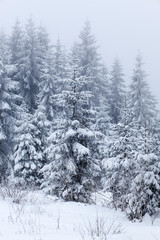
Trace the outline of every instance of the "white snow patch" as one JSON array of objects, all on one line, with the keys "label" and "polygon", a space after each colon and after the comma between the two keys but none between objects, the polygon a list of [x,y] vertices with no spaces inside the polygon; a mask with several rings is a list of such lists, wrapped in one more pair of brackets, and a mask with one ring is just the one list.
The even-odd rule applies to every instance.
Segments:
[{"label": "white snow patch", "polygon": [[73,147],[73,151],[79,153],[77,154],[81,156],[85,155],[89,155],[90,152],[89,149],[77,142],[78,143],[74,143]]},{"label": "white snow patch", "polygon": [[66,132],[66,137],[68,138],[76,135],[76,133],[72,128],[70,129]]},{"label": "white snow patch", "polygon": [[[45,195],[41,192],[30,192],[25,201],[23,201],[19,204],[13,203],[10,198],[3,199],[0,194],[0,240],[50,240],[82,240],[81,231],[89,223],[94,226],[97,216],[106,220],[106,226],[109,226],[113,223],[116,227],[116,224],[121,224],[124,229],[120,234],[115,234],[111,233],[107,236],[107,240],[151,240],[160,239],[160,231],[159,227],[160,223],[160,218],[155,219],[153,225],[149,216],[145,217],[142,223],[136,222],[133,223],[126,219],[126,215],[118,210],[116,211],[100,205],[88,205],[80,203],[57,201],[57,198]],[[92,240],[89,235],[85,235],[85,240]],[[97,237],[96,240],[101,239]]]},{"label": "white snow patch", "polygon": [[90,138],[94,136],[93,132],[92,131],[81,128],[78,128],[77,132],[80,133],[78,134],[84,136],[82,137],[86,137]]}]

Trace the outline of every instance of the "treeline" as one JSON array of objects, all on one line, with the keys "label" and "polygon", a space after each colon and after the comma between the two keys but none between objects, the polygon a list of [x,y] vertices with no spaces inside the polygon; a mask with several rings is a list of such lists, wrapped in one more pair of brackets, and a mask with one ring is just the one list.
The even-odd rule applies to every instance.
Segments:
[{"label": "treeline", "polygon": [[24,29],[17,20],[10,36],[1,31],[0,38],[0,181],[4,183],[8,181],[15,181],[18,185],[32,186],[63,198],[68,201],[90,202],[92,192],[100,189],[111,193],[114,207],[119,208],[126,212],[130,219],[142,219],[145,213],[155,214],[160,204],[160,176],[159,121],[155,98],[152,95],[148,86],[141,56],[138,54],[129,87],[125,86],[123,70],[118,58],[113,62],[112,69],[108,71],[99,54],[95,38],[91,32],[90,23],[86,22],[84,27],[80,33],[78,41],[74,43],[70,51],[66,52],[65,48],[58,39],[55,45],[51,44],[48,34],[42,26],[36,27],[32,19],[29,19]]}]

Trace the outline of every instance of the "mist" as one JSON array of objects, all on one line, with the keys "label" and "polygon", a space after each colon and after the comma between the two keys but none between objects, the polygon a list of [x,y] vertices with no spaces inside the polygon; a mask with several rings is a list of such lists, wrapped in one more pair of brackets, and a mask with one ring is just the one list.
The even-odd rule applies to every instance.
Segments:
[{"label": "mist", "polygon": [[92,32],[94,34],[99,46],[99,51],[103,59],[109,70],[115,57],[118,57],[122,64],[125,75],[126,82],[129,83],[132,75],[132,69],[134,68],[135,60],[138,51],[142,52],[143,59],[145,64],[144,67],[148,75],[148,82],[153,93],[160,102],[159,90],[160,68],[159,69],[160,55],[160,33],[159,29],[160,15],[160,1],[158,0],[105,0],[83,0],[79,1],[71,0],[58,0],[60,1],[50,0],[0,0],[0,28],[3,28],[7,33],[11,33],[12,28],[17,18],[23,25],[30,16],[32,16],[37,25],[44,25],[49,33],[54,44],[58,37],[68,50],[77,39],[86,19],[91,22]]}]

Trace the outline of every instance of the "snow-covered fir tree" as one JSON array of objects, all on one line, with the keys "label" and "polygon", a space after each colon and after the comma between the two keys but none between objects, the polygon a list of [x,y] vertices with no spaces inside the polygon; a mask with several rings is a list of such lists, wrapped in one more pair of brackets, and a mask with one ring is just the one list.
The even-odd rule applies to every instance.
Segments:
[{"label": "snow-covered fir tree", "polygon": [[91,114],[88,105],[88,99],[93,95],[88,91],[82,90],[86,80],[83,76],[81,77],[76,77],[76,70],[74,67],[74,75],[72,79],[68,79],[68,84],[70,84],[70,91],[65,91],[66,101],[66,107],[65,109],[67,118],[65,128],[63,128],[57,132],[53,133],[51,140],[52,144],[46,151],[47,155],[51,162],[43,168],[43,172],[46,180],[42,186],[48,191],[52,193],[56,193],[59,197],[60,196],[66,200],[78,201],[83,202],[88,202],[94,187],[94,183],[93,180],[95,176],[94,173],[94,169],[97,167],[98,168],[97,162],[98,154],[96,151],[96,142],[94,134],[88,127],[90,119]]},{"label": "snow-covered fir tree", "polygon": [[8,168],[10,164],[10,156],[11,152],[13,131],[15,124],[15,120],[16,114],[18,111],[18,107],[16,103],[17,102],[19,98],[15,93],[18,87],[16,82],[11,79],[10,74],[12,77],[12,69],[9,64],[4,64],[5,60],[5,59],[1,57],[3,54],[2,55],[0,51],[0,112],[1,132],[1,138],[2,136],[1,143],[1,152],[2,154],[1,159],[1,163],[3,162],[5,166],[5,171],[1,174],[3,178],[5,174],[6,174],[5,178],[7,176],[6,171]]},{"label": "snow-covered fir tree", "polygon": [[108,90],[108,80],[106,67],[102,64],[100,54],[98,53],[98,49],[95,38],[92,34],[91,29],[90,22],[86,21],[84,27],[80,33],[78,41],[74,45],[71,54],[72,58],[76,53],[77,59],[77,64],[79,68],[79,76],[83,76],[86,80],[85,84],[83,86],[83,90],[89,91],[93,93],[91,98],[89,100],[89,105],[92,110],[97,112],[96,116],[92,122],[92,129],[99,131],[102,131],[102,133],[108,133],[110,119],[108,113],[109,115],[109,106],[108,101],[109,95]]},{"label": "snow-covered fir tree", "polygon": [[53,59],[53,64],[54,74],[56,79],[62,79],[66,78],[67,72],[67,57],[65,48],[61,43],[59,39],[58,39],[55,45],[54,44]]},{"label": "snow-covered fir tree", "polygon": [[6,65],[10,63],[11,53],[9,46],[9,41],[8,37],[3,29],[0,31],[0,55],[3,60],[3,64]]},{"label": "snow-covered fir tree", "polygon": [[151,93],[148,84],[146,80],[147,75],[143,69],[143,65],[142,58],[140,54],[139,53],[136,59],[136,63],[135,68],[133,72],[132,81],[130,85],[129,94],[130,102],[129,106],[132,113],[132,120],[135,121],[141,126],[145,124],[145,121],[149,121],[151,125],[155,123],[154,122],[156,117],[156,101],[152,94]]},{"label": "snow-covered fir tree", "polygon": [[54,99],[54,95],[56,90],[55,82],[55,78],[53,68],[53,50],[51,45],[50,44],[49,37],[45,29],[41,26],[39,29],[38,36],[38,43],[39,41],[38,49],[39,75],[40,84],[39,85],[38,104],[40,108],[43,108],[43,111],[46,117],[49,121],[53,121],[54,116],[55,118]]},{"label": "snow-covered fir tree", "polygon": [[110,111],[109,105],[109,101],[110,95],[109,86],[108,71],[105,65],[103,64],[101,67],[99,76],[101,80],[99,86],[99,92],[100,96],[99,100],[100,104],[98,111],[95,127],[95,129],[101,132],[104,136],[108,135],[111,121],[111,117],[109,115],[109,109]]},{"label": "snow-covered fir tree", "polygon": [[109,85],[110,89],[110,98],[109,102],[110,102],[109,106],[110,110],[110,115],[112,123],[113,123],[117,124],[121,119],[121,113],[123,102],[124,102],[125,86],[123,78],[122,68],[118,59],[116,59],[113,64],[112,69],[110,73],[111,77],[110,76],[110,81]]},{"label": "snow-covered fir tree", "polygon": [[5,94],[5,85],[4,87],[5,81],[5,76],[4,69],[2,61],[2,59],[0,59],[0,176],[1,174],[0,183],[5,176],[8,163],[8,157],[7,155],[8,151],[7,140],[5,122],[5,118],[4,120],[5,115],[10,109],[7,99],[6,100],[5,95],[7,96],[7,93]]},{"label": "snow-covered fir tree", "polygon": [[17,60],[17,65],[16,63],[17,71],[14,78],[18,81],[19,81],[20,87],[20,95],[22,96],[25,103],[28,109],[31,113],[33,113],[37,106],[37,95],[39,91],[39,80],[40,82],[39,76],[40,78],[38,63],[39,63],[38,54],[38,48],[37,50],[38,44],[38,40],[36,28],[35,28],[33,20],[30,18],[27,23],[24,36],[23,45],[22,49]]},{"label": "snow-covered fir tree", "polygon": [[41,82],[40,86],[41,88],[40,92],[38,96],[38,101],[40,106],[43,106],[44,110],[44,113],[46,117],[49,121],[52,121],[55,115],[55,104],[54,97],[55,91],[54,78],[51,72],[50,73],[50,68],[49,68],[45,70],[45,71],[42,75]]},{"label": "snow-covered fir tree", "polygon": [[54,77],[53,82],[54,80],[54,87],[53,106],[52,104],[54,111],[54,118],[58,119],[63,118],[64,114],[64,96],[63,91],[67,90],[68,86],[69,71],[69,66],[67,54],[65,48],[61,43],[59,39],[58,39],[53,49],[53,54],[51,66],[52,70],[52,74]]},{"label": "snow-covered fir tree", "polygon": [[142,127],[137,139],[137,153],[133,159],[135,163],[135,167],[132,171],[132,180],[130,188],[129,193],[126,199],[127,200],[126,211],[130,219],[137,219],[142,220],[143,216],[147,213],[151,216],[156,213],[159,207],[160,197],[159,198],[160,190],[160,183],[159,168],[160,164],[157,146],[157,139],[154,133],[151,131],[150,126],[146,120],[145,127]]},{"label": "snow-covered fir tree", "polygon": [[100,61],[101,59],[97,49],[98,49],[95,38],[92,34],[91,30],[91,26],[89,21],[86,21],[84,27],[80,33],[79,38],[79,40],[75,46],[74,44],[74,46],[78,61],[77,63],[80,70],[80,75],[86,78],[87,79],[86,84],[84,87],[85,90],[92,91],[94,94],[92,99],[92,105],[99,106],[99,95],[100,79],[100,75],[99,77],[101,63]]},{"label": "snow-covered fir tree", "polygon": [[17,181],[22,182],[30,186],[39,186],[41,183],[43,175],[40,172],[40,171],[46,162],[46,159],[44,154],[43,153],[45,149],[46,137],[45,139],[47,127],[48,129],[50,124],[46,121],[45,116],[40,110],[37,110],[34,115],[32,115],[28,113],[24,113],[23,116],[23,122],[21,121],[19,125],[15,129],[15,134],[14,143],[15,143],[14,150],[13,158],[14,162],[14,176],[19,180]]},{"label": "snow-covered fir tree", "polygon": [[10,37],[9,38],[9,44],[11,56],[10,57],[10,61],[8,67],[8,72],[7,74],[10,78],[13,85],[13,82],[15,86],[13,90],[14,96],[14,101],[12,102],[14,110],[13,109],[13,114],[16,119],[20,119],[21,112],[23,112],[23,106],[21,108],[21,105],[23,105],[23,97],[21,95],[21,78],[19,74],[19,65],[18,63],[23,51],[24,33],[21,26],[20,22],[17,20],[14,26]]},{"label": "snow-covered fir tree", "polygon": [[127,201],[126,210],[127,214],[131,220],[136,219],[142,220],[143,216],[147,213],[152,216],[153,215],[158,211],[160,199],[159,194],[160,196],[160,187],[159,166],[159,158],[156,154],[152,153],[149,154],[138,154],[136,159],[135,160],[137,164],[136,168],[134,171],[134,178],[132,178],[132,184],[130,190],[130,192],[127,197]]},{"label": "snow-covered fir tree", "polygon": [[123,108],[121,113],[122,119],[120,123],[112,125],[110,132],[111,137],[107,144],[107,152],[106,156],[103,161],[104,171],[104,175],[102,179],[103,183],[105,187],[112,195],[113,204],[115,208],[120,208],[125,211],[126,205],[126,197],[131,186],[133,171],[136,164],[133,160],[137,150],[137,133],[133,123],[129,123],[128,118],[129,120],[129,115],[126,97],[123,104]]},{"label": "snow-covered fir tree", "polygon": [[10,59],[11,64],[16,65],[16,64],[19,59],[21,53],[22,55],[22,49],[24,38],[23,40],[24,35],[20,22],[19,23],[18,19],[13,27],[11,35],[9,39],[9,43],[11,54],[11,61]]}]

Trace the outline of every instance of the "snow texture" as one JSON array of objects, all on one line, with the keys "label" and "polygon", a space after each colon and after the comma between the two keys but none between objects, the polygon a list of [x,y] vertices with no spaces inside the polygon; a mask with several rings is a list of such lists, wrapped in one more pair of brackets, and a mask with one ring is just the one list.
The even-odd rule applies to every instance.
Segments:
[{"label": "snow texture", "polygon": [[[122,232],[119,234],[115,234],[111,233],[107,235],[107,240],[151,240],[160,239],[159,236],[160,233],[159,228],[160,220],[157,216],[152,226],[152,220],[147,214],[144,219],[140,224],[138,221],[133,223],[128,220],[123,213],[101,206],[100,202],[105,201],[108,196],[102,197],[98,197],[101,195],[96,195],[97,205],[88,205],[80,203],[66,202],[58,200],[54,197],[45,196],[40,192],[29,192],[20,204],[12,203],[13,199],[9,198],[5,200],[0,196],[0,239],[3,240],[41,240],[83,240],[81,233],[89,223],[93,226],[97,217],[99,218],[106,219],[106,226],[111,226],[112,222],[115,227],[120,224],[122,228]],[[90,235],[85,234],[85,239],[91,240]],[[96,240],[101,239],[97,237]]]}]

